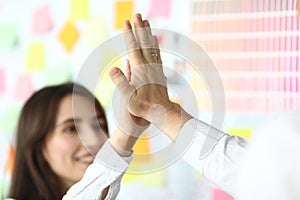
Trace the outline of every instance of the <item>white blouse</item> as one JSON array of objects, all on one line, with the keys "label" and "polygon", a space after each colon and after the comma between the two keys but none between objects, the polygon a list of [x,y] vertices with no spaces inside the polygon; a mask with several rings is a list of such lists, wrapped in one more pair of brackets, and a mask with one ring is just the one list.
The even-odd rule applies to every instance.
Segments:
[{"label": "white blouse", "polygon": [[113,149],[108,140],[102,147],[97,154],[94,161],[87,169],[82,179],[71,187],[63,198],[63,200],[97,200],[101,199],[102,191],[108,186],[110,186],[108,193],[105,200],[115,199],[120,189],[120,183],[123,176],[129,164],[133,157],[133,153],[130,157],[120,157],[118,153]]}]

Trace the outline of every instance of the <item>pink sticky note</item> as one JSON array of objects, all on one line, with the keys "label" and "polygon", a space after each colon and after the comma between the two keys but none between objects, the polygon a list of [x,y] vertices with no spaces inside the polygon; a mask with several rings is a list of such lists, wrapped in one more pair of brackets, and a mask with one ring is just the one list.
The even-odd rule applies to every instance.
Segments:
[{"label": "pink sticky note", "polygon": [[212,190],[212,200],[233,200],[235,199],[223,191],[219,189],[216,189],[216,188]]},{"label": "pink sticky note", "polygon": [[18,77],[16,85],[15,96],[16,100],[23,102],[27,100],[32,94],[34,90],[34,88],[32,78],[29,74],[22,74]]},{"label": "pink sticky note", "polygon": [[150,8],[148,12],[148,16],[151,17],[162,17],[166,18],[170,17],[172,2],[172,0],[163,0],[165,1],[157,0],[151,0],[150,4]]},{"label": "pink sticky note", "polygon": [[5,74],[4,69],[0,68],[0,94],[3,94],[5,91]]},{"label": "pink sticky note", "polygon": [[32,26],[33,30],[33,33],[38,34],[43,34],[51,30],[53,23],[52,24],[52,19],[50,15],[49,5],[44,5],[38,8],[37,8],[33,15],[33,22]]}]

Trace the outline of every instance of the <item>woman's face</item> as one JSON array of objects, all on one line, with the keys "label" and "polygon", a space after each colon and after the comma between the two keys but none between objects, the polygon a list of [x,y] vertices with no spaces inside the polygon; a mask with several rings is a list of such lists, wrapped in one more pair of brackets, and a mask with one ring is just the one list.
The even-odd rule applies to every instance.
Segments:
[{"label": "woman's face", "polygon": [[45,158],[54,172],[60,177],[67,188],[80,180],[88,166],[93,162],[94,156],[107,139],[106,133],[102,131],[99,125],[104,125],[105,122],[104,117],[104,113],[95,113],[94,102],[83,96],[77,95],[73,95],[73,101],[76,105],[76,112],[73,113],[72,95],[68,95],[62,99],[59,105],[57,115],[56,117],[54,130],[47,135],[43,151]]}]

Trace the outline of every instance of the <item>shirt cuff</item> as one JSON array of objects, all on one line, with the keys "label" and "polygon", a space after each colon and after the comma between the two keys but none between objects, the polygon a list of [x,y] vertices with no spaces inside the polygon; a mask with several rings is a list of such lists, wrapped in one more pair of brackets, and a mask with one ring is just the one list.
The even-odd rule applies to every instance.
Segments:
[{"label": "shirt cuff", "polygon": [[96,155],[94,162],[99,162],[104,165],[118,171],[124,171],[125,167],[126,169],[133,158],[133,152],[130,156],[126,157],[121,157],[114,149],[111,145],[108,139]]},{"label": "shirt cuff", "polygon": [[192,118],[185,123],[178,134],[175,141],[175,149],[177,153],[182,153],[184,152],[192,146],[197,146],[198,149],[200,149],[200,153],[199,157],[200,159],[208,155],[220,139],[226,134],[219,130],[201,121],[194,118]]}]

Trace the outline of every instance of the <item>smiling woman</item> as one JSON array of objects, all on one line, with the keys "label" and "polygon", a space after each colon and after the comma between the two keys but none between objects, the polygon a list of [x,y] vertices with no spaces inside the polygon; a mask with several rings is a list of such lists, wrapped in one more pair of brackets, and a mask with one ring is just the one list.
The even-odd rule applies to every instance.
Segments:
[{"label": "smiling woman", "polygon": [[[72,100],[72,96],[74,85],[73,83],[57,86],[44,88],[37,92],[27,101],[22,110],[18,125],[16,147],[16,160],[10,193],[10,197],[18,199],[61,199],[62,197],[70,187],[81,179],[87,167],[91,164],[96,153],[106,140],[108,136],[107,124],[104,111],[100,104],[91,93],[84,88],[78,85],[76,87],[74,98],[78,99],[84,109],[79,115],[73,117]],[[86,148],[81,142],[77,130],[82,127],[90,128],[89,131],[92,131],[95,137],[94,143]],[[103,131],[93,129],[94,123],[100,123]],[[94,115],[96,109],[97,116]]]},{"label": "smiling woman", "polygon": [[[119,191],[120,185],[120,181],[132,158],[132,147],[135,143],[136,137],[132,138],[129,134],[124,134],[118,129],[113,133],[112,140],[108,140],[108,127],[104,111],[100,103],[89,91],[79,84],[71,83],[61,85],[43,88],[32,95],[29,100],[25,103],[20,116],[17,132],[15,163],[9,197],[18,200],[36,199],[40,200],[79,199],[85,198],[90,199],[114,199]],[[109,166],[102,164],[110,161],[108,160],[116,161],[116,167],[112,161]],[[85,193],[81,193],[87,184],[89,188]],[[102,162],[93,161],[100,158]],[[124,120],[130,124],[129,119]]]}]

